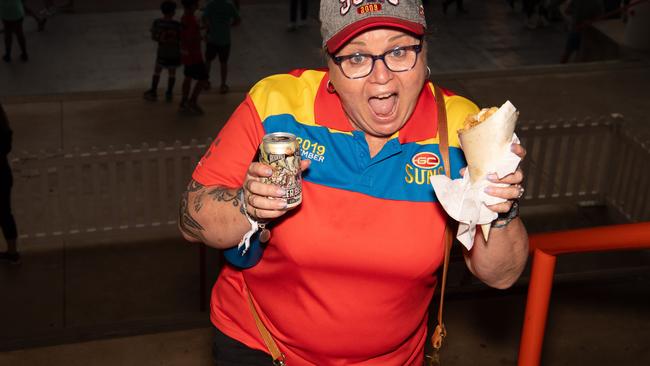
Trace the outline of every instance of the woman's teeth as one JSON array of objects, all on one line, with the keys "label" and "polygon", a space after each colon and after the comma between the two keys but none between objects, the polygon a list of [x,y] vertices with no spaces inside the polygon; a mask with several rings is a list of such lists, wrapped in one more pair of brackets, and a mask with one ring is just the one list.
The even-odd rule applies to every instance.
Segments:
[{"label": "woman's teeth", "polygon": [[396,102],[396,93],[389,93],[385,94],[379,95],[369,98],[369,105],[372,110],[376,115],[381,116],[386,116],[390,114],[393,110]]}]

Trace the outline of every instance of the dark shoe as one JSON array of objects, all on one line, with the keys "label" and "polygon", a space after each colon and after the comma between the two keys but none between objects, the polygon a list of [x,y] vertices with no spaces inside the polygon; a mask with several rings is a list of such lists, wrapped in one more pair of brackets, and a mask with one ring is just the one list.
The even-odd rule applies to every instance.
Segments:
[{"label": "dark shoe", "polygon": [[229,86],[226,84],[222,84],[220,87],[220,93],[223,94],[227,93],[229,90]]},{"label": "dark shoe", "polygon": [[2,58],[3,61],[9,63],[11,62],[11,56],[7,54],[5,54]]},{"label": "dark shoe", "polygon": [[27,54],[26,53],[22,53],[20,57],[21,61],[26,62],[27,62],[29,58]]},{"label": "dark shoe", "polygon": [[16,252],[11,253],[7,252],[3,252],[1,253],[0,254],[0,260],[6,261],[10,264],[20,264],[21,262],[20,254]]},{"label": "dark shoe", "polygon": [[193,104],[189,104],[188,107],[189,112],[195,115],[203,115],[204,113],[203,109],[196,104],[197,103],[191,103]]},{"label": "dark shoe", "polygon": [[173,93],[171,91],[167,91],[165,94],[165,101],[169,103],[172,102],[173,98]]},{"label": "dark shoe", "polygon": [[143,94],[143,98],[146,100],[151,101],[156,101],[157,99],[157,94],[156,92],[152,90],[148,90]]},{"label": "dark shoe", "polygon": [[40,32],[44,31],[46,22],[47,22],[47,18],[42,18],[38,20],[38,32]]},{"label": "dark shoe", "polygon": [[186,114],[190,112],[190,110],[189,105],[187,101],[182,101],[179,106],[179,113]]}]

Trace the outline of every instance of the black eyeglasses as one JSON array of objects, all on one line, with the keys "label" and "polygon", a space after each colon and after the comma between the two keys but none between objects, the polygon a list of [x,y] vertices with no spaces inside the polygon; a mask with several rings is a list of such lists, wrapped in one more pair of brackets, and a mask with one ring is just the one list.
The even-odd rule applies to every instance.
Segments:
[{"label": "black eyeglasses", "polygon": [[349,55],[338,56],[330,55],[334,63],[337,64],[345,76],[350,79],[359,79],[367,76],[373,71],[376,60],[382,60],[386,67],[393,72],[402,72],[410,70],[416,65],[419,52],[422,50],[422,44],[400,47],[396,47],[380,55],[376,55],[357,53]]}]

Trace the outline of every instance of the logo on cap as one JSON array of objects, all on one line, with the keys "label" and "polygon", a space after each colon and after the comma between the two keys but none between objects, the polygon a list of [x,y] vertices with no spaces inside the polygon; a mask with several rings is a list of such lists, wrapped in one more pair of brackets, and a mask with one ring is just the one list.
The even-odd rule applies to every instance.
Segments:
[{"label": "logo on cap", "polygon": [[364,14],[368,12],[378,11],[382,10],[381,3],[387,2],[392,5],[395,6],[399,5],[399,0],[338,0],[341,4],[340,10],[340,14],[343,16],[347,14],[350,10],[352,5],[358,7],[364,3],[370,3],[360,8],[356,11],[360,14]]}]

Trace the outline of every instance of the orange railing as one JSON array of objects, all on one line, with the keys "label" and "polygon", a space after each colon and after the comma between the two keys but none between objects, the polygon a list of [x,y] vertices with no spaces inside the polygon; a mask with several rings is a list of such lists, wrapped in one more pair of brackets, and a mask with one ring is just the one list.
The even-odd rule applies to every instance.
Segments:
[{"label": "orange railing", "polygon": [[619,225],[531,235],[530,240],[530,246],[534,256],[528,292],[526,308],[518,361],[518,366],[537,366],[540,362],[544,334],[556,260],[556,256],[560,254],[650,248],[650,222],[643,223]]}]

